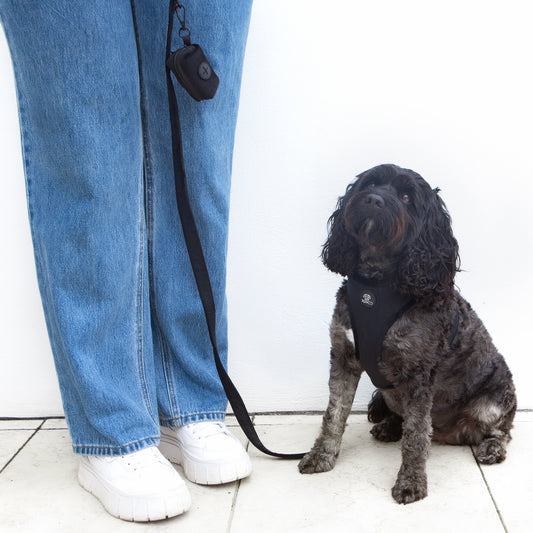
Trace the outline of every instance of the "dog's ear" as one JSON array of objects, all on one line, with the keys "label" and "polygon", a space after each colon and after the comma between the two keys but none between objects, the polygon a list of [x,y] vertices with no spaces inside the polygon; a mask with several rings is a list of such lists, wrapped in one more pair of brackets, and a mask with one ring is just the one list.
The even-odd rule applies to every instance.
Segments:
[{"label": "dog's ear", "polygon": [[443,298],[447,297],[454,291],[454,280],[456,272],[459,271],[459,261],[458,244],[452,233],[451,219],[444,203],[438,194],[439,189],[433,189],[431,193],[418,235],[414,238],[413,242],[408,244],[401,258],[398,271],[401,290],[418,297]]},{"label": "dog's ear", "polygon": [[336,209],[328,220],[328,237],[325,243],[321,254],[324,265],[333,272],[346,276],[350,275],[355,269],[358,259],[359,252],[356,241],[350,237],[345,228],[344,219],[344,208],[347,200],[355,184],[350,184],[347,188],[344,196],[339,198]]}]

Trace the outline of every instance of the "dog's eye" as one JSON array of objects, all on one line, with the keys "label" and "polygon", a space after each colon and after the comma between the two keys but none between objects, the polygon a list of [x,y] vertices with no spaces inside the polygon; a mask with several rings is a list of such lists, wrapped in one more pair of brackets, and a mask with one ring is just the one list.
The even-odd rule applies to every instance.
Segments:
[{"label": "dog's eye", "polygon": [[376,187],[376,183],[374,182],[369,182],[367,186],[369,188],[374,188]]},{"label": "dog's eye", "polygon": [[410,203],[411,199],[408,193],[403,193],[402,195],[401,193],[401,198],[404,203]]}]

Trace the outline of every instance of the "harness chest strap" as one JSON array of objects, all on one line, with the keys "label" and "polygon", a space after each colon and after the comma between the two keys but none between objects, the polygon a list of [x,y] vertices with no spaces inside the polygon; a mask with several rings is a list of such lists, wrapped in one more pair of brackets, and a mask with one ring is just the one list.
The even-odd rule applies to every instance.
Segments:
[{"label": "harness chest strap", "polygon": [[394,322],[414,303],[411,297],[398,293],[387,286],[369,285],[367,281],[359,278],[349,277],[347,284],[348,306],[356,347],[356,355],[362,367],[367,373],[375,386],[382,389],[393,387],[381,373],[378,366],[381,359],[382,343],[387,332]]},{"label": "harness chest strap", "polygon": [[[415,301],[412,297],[397,292],[385,285],[370,285],[366,279],[350,277],[347,282],[347,302],[356,348],[356,356],[362,367],[367,373],[375,386],[382,389],[393,388],[392,384],[381,374],[379,367],[384,337],[392,325]],[[459,312],[457,308],[455,314],[448,341],[449,346],[453,346],[459,326]]]}]

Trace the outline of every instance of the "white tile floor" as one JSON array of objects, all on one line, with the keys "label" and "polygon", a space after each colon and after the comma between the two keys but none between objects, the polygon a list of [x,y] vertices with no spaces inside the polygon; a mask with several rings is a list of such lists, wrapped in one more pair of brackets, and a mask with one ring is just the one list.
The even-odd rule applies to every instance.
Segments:
[{"label": "white tile floor", "polygon": [[[456,447],[433,444],[428,466],[429,495],[425,500],[406,506],[397,505],[389,494],[400,462],[399,445],[379,443],[369,435],[370,425],[363,414],[350,417],[337,467],[330,473],[302,476],[297,471],[296,462],[275,460],[250,448],[254,471],[251,477],[241,482],[217,487],[205,487],[189,484],[193,500],[192,509],[183,516],[161,522],[142,524],[123,522],[109,516],[95,499],[79,487],[76,480],[77,459],[71,452],[69,435],[63,420],[0,421],[0,532],[49,533],[72,533],[138,531],[213,533],[372,532],[507,532],[518,533],[533,531],[529,512],[533,502],[533,464],[529,447],[533,440],[533,412],[521,412],[517,415],[507,460],[499,465],[478,467],[469,447]],[[263,416],[254,417],[258,432],[270,449],[288,452],[308,450],[317,434],[321,418],[313,415],[283,416]]]}]

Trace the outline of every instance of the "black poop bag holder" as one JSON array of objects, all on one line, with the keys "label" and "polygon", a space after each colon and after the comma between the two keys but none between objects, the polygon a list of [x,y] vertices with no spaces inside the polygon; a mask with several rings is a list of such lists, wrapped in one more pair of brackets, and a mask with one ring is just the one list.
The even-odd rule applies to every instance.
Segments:
[{"label": "black poop bag holder", "polygon": [[[189,198],[182,146],[181,130],[176,96],[170,72],[174,74],[179,82],[196,101],[212,99],[215,95],[219,84],[219,79],[199,45],[191,44],[190,31],[187,27],[185,6],[176,0],[170,0],[169,11],[169,19],[166,46],[166,72],[171,128],[174,173],[177,204],[189,257],[203,307],[217,371],[229,402],[240,425],[250,442],[259,450],[268,455],[283,459],[301,459],[305,453],[285,454],[270,451],[264,446],[258,436],[240,394],[229,377],[220,359],[217,346],[216,331],[216,309],[206,262]],[[172,53],[171,49],[174,16],[176,15],[181,25],[179,35],[185,45]]]},{"label": "black poop bag holder", "polygon": [[171,2],[171,10],[175,12],[180,23],[179,36],[183,40],[184,46],[173,52],[169,52],[167,47],[167,58],[166,62],[167,68],[173,72],[179,82],[196,101],[208,100],[214,97],[219,84],[219,78],[213,70],[202,49],[198,44],[191,44],[190,31],[186,24],[186,14],[185,7],[175,0]]}]

